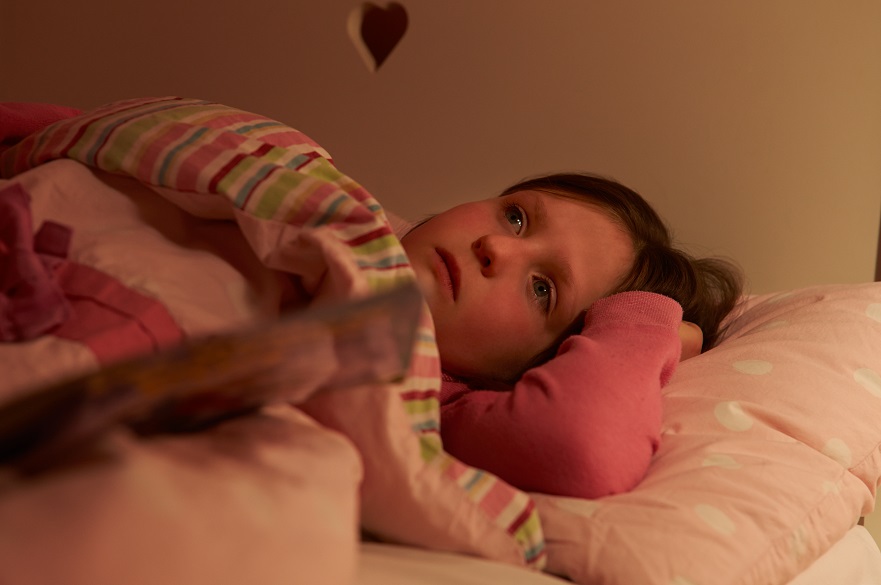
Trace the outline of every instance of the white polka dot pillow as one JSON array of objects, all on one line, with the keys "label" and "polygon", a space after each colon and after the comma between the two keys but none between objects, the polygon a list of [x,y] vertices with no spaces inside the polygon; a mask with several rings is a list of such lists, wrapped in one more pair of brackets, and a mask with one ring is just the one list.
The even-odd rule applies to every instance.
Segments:
[{"label": "white polka dot pillow", "polygon": [[592,501],[545,496],[536,496],[548,542],[548,569],[583,584],[700,585],[762,585],[787,583],[846,533],[872,506],[881,475],[881,282],[861,285],[822,286],[750,298],[731,320],[729,330],[718,347],[682,364],[665,392],[662,444],[643,483],[630,493]]}]

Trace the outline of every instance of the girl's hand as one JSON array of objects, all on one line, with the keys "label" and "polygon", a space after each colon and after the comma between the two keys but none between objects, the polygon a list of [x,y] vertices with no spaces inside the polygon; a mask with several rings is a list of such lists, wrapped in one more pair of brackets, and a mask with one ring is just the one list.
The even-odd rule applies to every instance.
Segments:
[{"label": "girl's hand", "polygon": [[702,330],[694,323],[683,321],[680,325],[678,331],[682,347],[680,361],[682,361],[698,355],[701,353],[703,338]]}]

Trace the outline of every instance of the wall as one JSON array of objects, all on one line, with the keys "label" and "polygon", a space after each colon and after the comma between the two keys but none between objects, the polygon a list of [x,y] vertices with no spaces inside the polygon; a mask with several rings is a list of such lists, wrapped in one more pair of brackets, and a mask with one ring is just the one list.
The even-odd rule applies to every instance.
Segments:
[{"label": "wall", "polygon": [[476,197],[489,196],[521,177],[551,170],[587,169],[613,176],[642,192],[674,226],[679,239],[695,252],[734,256],[746,270],[756,293],[816,283],[871,281],[874,272],[881,201],[881,90],[881,4],[875,0],[747,0],[709,3],[704,0],[594,2],[566,0],[544,3],[504,0],[399,0],[409,12],[409,28],[398,47],[375,74],[366,68],[347,36],[347,20],[358,0],[250,0],[154,0],[149,3],[124,3],[117,0],[0,0],[0,52],[4,61],[0,99],[46,101],[86,107],[128,96],[170,94],[204,97],[273,116],[310,134],[333,153],[340,168],[364,184],[392,209],[412,218]]},{"label": "wall", "polygon": [[881,549],[881,494],[876,499],[875,509],[873,511],[869,516],[865,518],[865,526],[877,544]]}]

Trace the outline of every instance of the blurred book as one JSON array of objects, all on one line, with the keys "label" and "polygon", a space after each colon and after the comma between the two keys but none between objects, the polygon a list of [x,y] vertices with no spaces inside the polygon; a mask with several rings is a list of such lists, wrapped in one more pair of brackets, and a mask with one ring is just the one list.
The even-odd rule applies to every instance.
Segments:
[{"label": "blurred book", "polygon": [[403,378],[409,365],[423,301],[415,285],[411,284],[377,295],[338,304],[329,304],[285,314],[274,320],[247,329],[193,340],[165,351],[113,364],[87,375],[39,389],[0,406],[0,464],[10,464],[24,472],[34,472],[52,465],[120,423],[141,434],[195,431],[274,403],[303,401],[314,392],[369,383],[393,382]]}]

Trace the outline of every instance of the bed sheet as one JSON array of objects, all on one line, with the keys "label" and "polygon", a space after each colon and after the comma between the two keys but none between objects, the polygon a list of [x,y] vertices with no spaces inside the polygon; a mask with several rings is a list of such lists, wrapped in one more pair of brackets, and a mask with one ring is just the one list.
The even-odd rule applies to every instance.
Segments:
[{"label": "bed sheet", "polygon": [[563,585],[568,582],[550,575],[527,570],[474,557],[382,543],[361,543],[357,571],[352,585],[384,585],[395,584],[420,585]]},{"label": "bed sheet", "polygon": [[846,533],[844,537],[818,559],[804,572],[792,580],[788,585],[827,585],[832,583],[846,585],[876,585],[881,583],[881,552],[869,533],[863,526],[856,526]]},{"label": "bed sheet", "polygon": [[[501,583],[516,585],[562,585],[568,581],[545,575],[541,575],[508,566],[468,557],[375,543],[361,543],[355,585],[385,585],[389,583],[407,583],[411,585],[483,585]],[[878,585],[881,581],[881,553],[864,527],[857,526],[848,531],[845,536],[804,571],[786,585]]]}]

